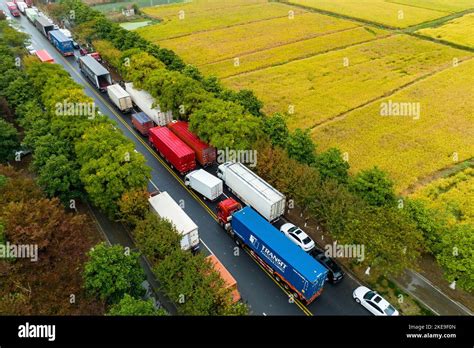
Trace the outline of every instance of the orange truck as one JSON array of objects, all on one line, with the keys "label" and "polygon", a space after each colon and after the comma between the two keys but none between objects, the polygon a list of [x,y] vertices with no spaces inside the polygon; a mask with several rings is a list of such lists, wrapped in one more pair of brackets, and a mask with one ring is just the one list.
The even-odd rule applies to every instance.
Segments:
[{"label": "orange truck", "polygon": [[211,255],[206,258],[211,262],[215,270],[219,273],[221,277],[224,281],[226,288],[231,290],[232,298],[232,304],[237,302],[242,298],[237,288],[237,282],[230,273],[225,267],[218,259],[215,255]]}]

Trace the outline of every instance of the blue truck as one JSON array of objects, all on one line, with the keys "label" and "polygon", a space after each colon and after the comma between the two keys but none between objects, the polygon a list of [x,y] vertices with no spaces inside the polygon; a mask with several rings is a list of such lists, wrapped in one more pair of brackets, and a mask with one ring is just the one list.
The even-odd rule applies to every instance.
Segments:
[{"label": "blue truck", "polygon": [[52,30],[48,32],[48,36],[50,41],[63,56],[69,56],[74,55],[74,49],[72,39],[68,38],[64,33],[59,30]]},{"label": "blue truck", "polygon": [[255,258],[286,290],[291,292],[294,298],[302,301],[303,303],[308,304],[315,300],[322,292],[328,273],[326,269],[309,255],[289,240],[271,224],[250,207],[246,207],[233,213],[230,222],[230,227],[229,232],[237,243],[250,252],[251,256]]}]

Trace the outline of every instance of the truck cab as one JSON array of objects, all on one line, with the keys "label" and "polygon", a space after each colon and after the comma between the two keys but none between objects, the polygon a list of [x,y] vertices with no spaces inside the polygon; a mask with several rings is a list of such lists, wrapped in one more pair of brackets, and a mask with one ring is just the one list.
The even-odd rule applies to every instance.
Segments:
[{"label": "truck cab", "polygon": [[230,222],[234,213],[242,209],[242,205],[233,198],[228,198],[218,203],[217,208],[217,215],[219,224],[227,230],[230,226]]}]

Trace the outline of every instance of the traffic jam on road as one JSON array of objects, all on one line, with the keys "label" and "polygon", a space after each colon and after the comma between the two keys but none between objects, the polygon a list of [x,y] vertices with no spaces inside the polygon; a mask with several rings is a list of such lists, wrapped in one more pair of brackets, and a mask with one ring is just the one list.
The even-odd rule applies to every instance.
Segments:
[{"label": "traffic jam on road", "polygon": [[[238,247],[242,249],[296,301],[308,305],[321,295],[327,282],[335,286],[344,281],[345,273],[339,264],[323,250],[299,227],[290,222],[284,215],[287,205],[286,197],[241,162],[229,159],[223,163],[217,163],[218,150],[202,141],[190,130],[187,122],[173,119],[171,111],[162,111],[148,92],[134,88],[133,83],[124,82],[114,83],[111,74],[101,62],[100,52],[93,52],[79,46],[73,39],[70,31],[57,25],[29,2],[16,1],[6,3],[12,16],[24,15],[52,45],[35,51],[29,42],[25,44],[26,49],[45,63],[55,63],[48,50],[54,48],[64,57],[72,57],[83,75],[96,90],[100,91],[109,104],[115,108],[124,119],[128,119],[137,135],[146,141],[180,178],[188,189],[208,207],[214,211],[217,221]],[[181,249],[199,253],[200,244],[199,227],[188,215],[179,202],[175,201],[167,191],[150,192],[149,202],[151,210],[161,217],[170,220],[182,236]],[[377,293],[365,287],[357,287],[353,292],[353,300],[375,315],[398,315],[397,311]],[[240,300],[237,282],[216,255],[211,255],[213,263],[228,286],[232,288],[235,300]]]}]

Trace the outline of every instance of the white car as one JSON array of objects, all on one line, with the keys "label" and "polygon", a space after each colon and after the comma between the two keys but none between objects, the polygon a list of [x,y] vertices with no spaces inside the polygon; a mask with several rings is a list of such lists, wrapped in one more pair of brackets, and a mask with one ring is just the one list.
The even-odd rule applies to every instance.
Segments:
[{"label": "white car", "polygon": [[28,52],[30,55],[34,55],[36,52],[36,51],[32,45],[29,45],[25,47]]},{"label": "white car", "polygon": [[308,252],[312,250],[315,246],[314,241],[303,231],[292,223],[285,223],[280,227],[280,231],[284,233],[289,239],[305,251]]},{"label": "white car", "polygon": [[360,286],[353,291],[353,297],[356,302],[360,304],[373,314],[377,316],[398,316],[399,312],[387,301],[380,296],[377,292],[373,291],[366,287]]}]

